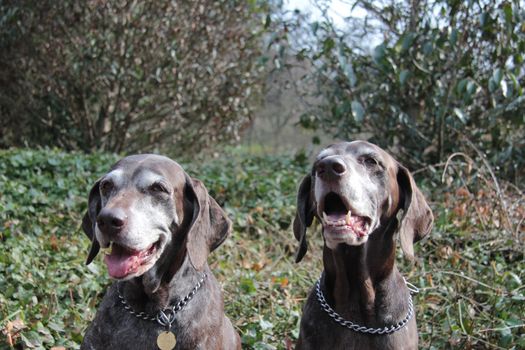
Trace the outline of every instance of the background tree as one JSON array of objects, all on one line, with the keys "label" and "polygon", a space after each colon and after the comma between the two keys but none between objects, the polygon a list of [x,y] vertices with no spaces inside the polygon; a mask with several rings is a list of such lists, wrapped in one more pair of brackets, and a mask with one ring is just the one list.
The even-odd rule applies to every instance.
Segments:
[{"label": "background tree", "polygon": [[249,121],[262,84],[260,67],[256,63],[261,54],[259,40],[263,23],[261,19],[262,8],[255,2],[233,1],[95,1],[3,1],[0,6],[0,83],[1,145],[53,145],[68,149],[116,151],[160,150],[176,155],[189,151],[198,151],[212,144],[239,139],[239,133]]},{"label": "background tree", "polygon": [[[400,155],[403,162],[415,168],[434,163],[444,162],[450,153],[468,149],[469,153],[485,154],[504,176],[517,180],[522,175],[525,162],[525,97],[523,93],[525,78],[523,63],[525,51],[525,11],[518,1],[493,1],[469,2],[453,0],[423,1],[348,1],[348,8],[360,9],[361,15],[346,18],[346,28],[336,27],[324,7],[325,18],[311,23],[307,35],[311,39],[298,49],[297,57],[311,62],[313,72],[304,78],[307,86],[317,86],[314,96],[320,98],[301,119],[301,125],[310,129],[319,129],[339,138],[348,139],[360,134]],[[305,38],[304,31],[294,32],[295,37]]]}]

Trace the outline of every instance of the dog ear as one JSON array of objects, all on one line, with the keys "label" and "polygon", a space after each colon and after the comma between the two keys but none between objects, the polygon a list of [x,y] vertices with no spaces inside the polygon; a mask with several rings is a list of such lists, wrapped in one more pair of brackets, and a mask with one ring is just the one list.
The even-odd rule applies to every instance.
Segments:
[{"label": "dog ear", "polygon": [[293,224],[293,229],[295,237],[300,243],[296,255],[295,261],[299,263],[307,252],[307,242],[306,233],[307,229],[312,223],[315,209],[311,192],[312,188],[312,179],[311,175],[307,175],[303,179],[299,187],[297,198],[297,209]]},{"label": "dog ear", "polygon": [[189,228],[186,240],[186,248],[192,265],[198,270],[202,270],[207,260],[207,255],[222,244],[227,237],[231,229],[231,222],[227,215],[212,197],[208,193],[205,187],[201,181],[187,177],[186,182],[185,194],[193,206],[192,219]]},{"label": "dog ear", "polygon": [[101,203],[99,187],[100,179],[94,185],[90,191],[89,195],[88,204],[88,208],[82,219],[82,228],[85,233],[90,239],[92,243],[86,262],[86,265],[90,264],[98,253],[100,249],[100,246],[96,238],[95,231],[96,218],[101,209]]},{"label": "dog ear", "polygon": [[413,243],[417,242],[427,235],[431,230],[434,218],[432,212],[423,195],[417,186],[410,172],[402,165],[398,165],[397,180],[400,192],[400,207],[403,211],[398,229],[400,237],[401,246],[404,252],[411,261],[414,257],[413,248]]}]

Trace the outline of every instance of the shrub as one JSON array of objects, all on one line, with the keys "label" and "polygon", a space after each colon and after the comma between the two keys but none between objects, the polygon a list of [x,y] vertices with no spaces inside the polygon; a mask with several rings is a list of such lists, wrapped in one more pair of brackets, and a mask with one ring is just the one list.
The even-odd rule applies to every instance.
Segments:
[{"label": "shrub", "polygon": [[525,11],[518,1],[502,1],[468,2],[452,0],[384,2],[383,1],[352,1],[350,5],[361,10],[362,15],[347,17],[346,26],[335,26],[329,17],[299,26],[297,36],[311,39],[303,41],[295,58],[309,61],[312,72],[300,84],[310,87],[309,95],[318,98],[310,102],[314,105],[301,119],[301,125],[310,129],[320,129],[337,138],[352,139],[359,135],[394,151],[403,162],[414,169],[434,163],[444,163],[451,152],[466,151],[472,155],[484,152],[499,174],[520,183],[525,163],[525,98],[524,94],[525,78],[523,63],[525,56]]},{"label": "shrub", "polygon": [[258,39],[262,30],[261,7],[254,2],[234,1],[157,1],[153,2],[117,1],[5,1],[0,4],[0,80],[2,88],[0,146],[40,145],[87,151],[100,150],[115,152],[156,149],[178,155],[188,152],[196,152],[221,142],[236,141],[249,120],[261,87],[261,67],[257,64],[260,52]]}]

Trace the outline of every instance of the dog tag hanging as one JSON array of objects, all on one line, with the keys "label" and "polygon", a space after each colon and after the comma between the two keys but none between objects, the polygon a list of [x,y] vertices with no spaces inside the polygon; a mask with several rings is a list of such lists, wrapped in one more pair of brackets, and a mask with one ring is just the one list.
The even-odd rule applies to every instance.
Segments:
[{"label": "dog tag hanging", "polygon": [[174,334],[171,331],[167,330],[169,331],[164,331],[159,334],[157,338],[157,344],[160,350],[171,350],[175,348],[176,342],[176,338]]}]

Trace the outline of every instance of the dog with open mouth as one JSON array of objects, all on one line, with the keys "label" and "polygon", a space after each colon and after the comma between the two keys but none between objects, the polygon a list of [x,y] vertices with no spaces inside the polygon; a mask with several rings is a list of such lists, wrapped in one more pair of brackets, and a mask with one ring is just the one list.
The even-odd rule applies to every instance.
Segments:
[{"label": "dog with open mouth", "polygon": [[88,208],[81,225],[92,242],[86,263],[90,264],[101,249],[105,250],[104,260],[110,276],[116,280],[109,288],[99,306],[95,318],[86,331],[81,349],[240,349],[240,338],[225,314],[221,289],[207,263],[207,256],[225,240],[231,228],[231,222],[200,181],[192,178],[174,160],[158,155],[147,154],[129,156],[119,161],[95,183],[89,194]]},{"label": "dog with open mouth", "polygon": [[324,271],[311,292],[303,308],[299,338],[295,349],[310,349],[417,349],[418,339],[411,294],[414,288],[406,282],[395,265],[395,240],[398,235],[403,250],[409,258],[413,259],[413,243],[421,239],[430,232],[433,222],[433,216],[431,210],[409,171],[380,147],[365,141],[338,142],[321,151],[314,162],[312,170],[300,183],[297,200],[297,211],[293,226],[294,235],[300,244],[296,257],[298,263],[308,250],[306,232],[315,217],[321,223],[324,241],[323,256]]}]

